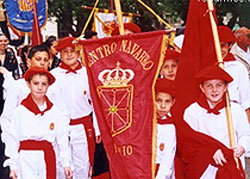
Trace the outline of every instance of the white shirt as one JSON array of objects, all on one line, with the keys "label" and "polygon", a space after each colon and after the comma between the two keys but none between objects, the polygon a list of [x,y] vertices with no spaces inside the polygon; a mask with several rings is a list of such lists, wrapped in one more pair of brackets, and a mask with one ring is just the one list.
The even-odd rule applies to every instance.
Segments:
[{"label": "white shirt", "polygon": [[[5,152],[6,156],[10,157],[10,159],[7,159],[4,164],[5,166],[9,166],[13,169],[18,169],[18,160],[20,159],[20,155],[18,151],[19,147],[19,142],[26,140],[36,140],[38,141],[45,140],[51,143],[55,147],[56,144],[59,149],[58,159],[61,163],[63,167],[69,166],[70,157],[68,145],[68,135],[69,119],[65,112],[64,114],[57,106],[53,105],[51,109],[47,111],[41,116],[40,114],[36,115],[32,112],[28,110],[25,106],[21,105],[14,110],[13,118],[10,122],[8,132],[7,130],[5,136],[6,142],[5,140],[6,147]],[[55,125],[52,128],[51,125]]]},{"label": "white shirt", "polygon": [[236,59],[237,60],[241,62],[246,68],[248,72],[249,78],[250,80],[250,47],[247,48],[247,52],[246,52],[240,48],[237,44],[236,42],[232,47],[230,52],[233,54]]},{"label": "white shirt", "polygon": [[156,160],[156,164],[158,164],[160,165],[157,174],[156,178],[159,179],[170,179],[174,178],[174,160],[176,148],[176,135],[175,126],[172,124],[158,124],[157,122],[157,145]]},{"label": "white shirt", "polygon": [[[230,148],[230,144],[228,132],[226,112],[225,108],[219,110],[220,114],[216,115],[212,113],[207,113],[207,110],[199,106],[197,102],[195,102],[186,109],[184,113],[184,120],[195,130],[203,133],[212,137],[221,142],[225,145]],[[246,153],[250,151],[250,127],[247,118],[246,112],[236,103],[231,102],[232,119],[236,138],[236,142],[238,146],[240,145],[244,147]],[[215,174],[218,169],[210,165],[207,169],[203,174],[201,178],[204,179],[211,179],[215,178]],[[244,166],[244,159],[245,158],[241,157],[242,163]]]},{"label": "white shirt", "polygon": [[4,94],[5,102],[4,107],[0,120],[1,127],[3,132],[2,133],[2,139],[3,143],[5,140],[4,138],[5,132],[9,127],[10,121],[12,117],[13,112],[16,108],[22,101],[22,100],[26,98],[30,92],[30,90],[28,87],[26,82],[23,78],[18,80],[14,80],[13,77],[8,74],[7,74],[3,76],[5,79],[3,84],[4,90]]},{"label": "white shirt", "polygon": [[238,61],[227,61],[229,62],[224,62],[225,71],[229,73],[232,76],[233,80],[230,84],[229,82],[229,90],[230,100],[236,102],[241,105],[242,108],[246,110],[246,109],[250,108],[250,83],[247,70],[243,64]]},{"label": "white shirt", "polygon": [[48,95],[52,101],[56,104],[60,104],[61,108],[68,113],[71,119],[75,119],[90,115],[91,112],[93,112],[93,125],[95,130],[95,134],[96,136],[100,135],[100,132],[98,126],[96,117],[93,109],[92,102],[89,89],[89,85],[88,80],[86,68],[84,67],[78,70],[76,74],[71,72],[72,73],[66,73],[67,70],[63,69],[59,67],[52,70],[51,72],[54,76],[56,79],[55,83],[52,85],[50,91],[48,91]]}]

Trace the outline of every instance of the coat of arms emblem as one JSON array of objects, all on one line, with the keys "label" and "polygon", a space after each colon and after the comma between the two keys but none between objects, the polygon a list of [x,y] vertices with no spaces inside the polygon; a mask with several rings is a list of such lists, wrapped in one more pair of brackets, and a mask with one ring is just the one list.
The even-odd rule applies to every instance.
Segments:
[{"label": "coat of arms emblem", "polygon": [[103,86],[97,87],[97,91],[101,100],[102,106],[104,109],[105,117],[111,133],[112,137],[113,137],[127,130],[131,126],[132,122],[132,105],[133,89],[133,85],[127,83],[132,80],[134,76],[134,72],[130,69],[124,69],[120,68],[120,62],[117,62],[117,67],[114,69],[105,69],[99,73],[98,79],[102,82]]}]

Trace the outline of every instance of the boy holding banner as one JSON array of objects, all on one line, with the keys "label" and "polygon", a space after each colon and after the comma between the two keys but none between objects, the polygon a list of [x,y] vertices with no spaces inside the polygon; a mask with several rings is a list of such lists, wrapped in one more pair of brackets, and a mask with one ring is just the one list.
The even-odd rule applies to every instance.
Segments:
[{"label": "boy holding banner", "polygon": [[[184,120],[195,130],[210,136],[219,141],[228,147],[230,147],[230,143],[228,134],[227,119],[225,105],[225,95],[226,89],[229,83],[233,81],[232,77],[222,69],[217,66],[210,66],[205,68],[196,74],[196,79],[202,92],[200,98],[186,109],[184,115]],[[244,165],[244,159],[242,155],[250,150],[249,139],[250,141],[250,127],[248,123],[246,113],[237,103],[231,102],[231,107],[233,123],[237,146],[233,147],[234,157],[241,159]],[[213,158],[216,166],[223,166],[227,161],[223,154],[221,149],[219,149],[214,153]],[[210,164],[203,174],[201,178],[204,179],[210,179],[215,178],[217,168],[211,165]]]}]

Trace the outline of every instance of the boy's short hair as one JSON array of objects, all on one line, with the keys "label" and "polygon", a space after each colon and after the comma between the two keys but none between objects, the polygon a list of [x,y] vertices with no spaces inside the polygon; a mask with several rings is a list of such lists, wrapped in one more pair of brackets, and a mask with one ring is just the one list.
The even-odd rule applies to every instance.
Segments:
[{"label": "boy's short hair", "polygon": [[174,99],[176,95],[176,93],[174,81],[163,78],[158,78],[155,85],[155,94],[156,94],[160,92],[166,93],[170,94]]},{"label": "boy's short hair", "polygon": [[29,50],[28,54],[28,58],[31,59],[34,55],[36,52],[47,52],[47,53],[50,59],[50,55],[49,50],[45,45],[38,45],[33,47]]}]

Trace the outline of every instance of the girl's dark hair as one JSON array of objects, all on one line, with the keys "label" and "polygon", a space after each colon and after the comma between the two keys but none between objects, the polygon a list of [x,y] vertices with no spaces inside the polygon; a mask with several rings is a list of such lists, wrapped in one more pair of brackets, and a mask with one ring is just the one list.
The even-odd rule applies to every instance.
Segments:
[{"label": "girl's dark hair", "polygon": [[43,45],[38,45],[31,48],[28,53],[28,58],[31,59],[34,55],[35,53],[39,51],[40,52],[44,52],[42,51],[47,52],[48,56],[50,57],[49,49],[44,45],[42,44]]},{"label": "girl's dark hair", "polygon": [[51,47],[53,42],[57,40],[55,36],[49,36],[48,38],[44,43],[49,49]]}]

